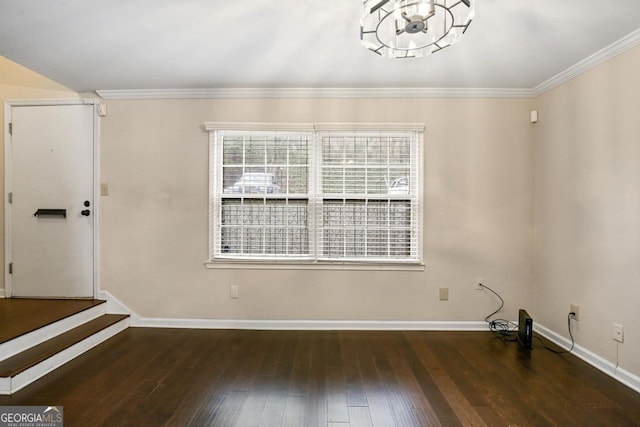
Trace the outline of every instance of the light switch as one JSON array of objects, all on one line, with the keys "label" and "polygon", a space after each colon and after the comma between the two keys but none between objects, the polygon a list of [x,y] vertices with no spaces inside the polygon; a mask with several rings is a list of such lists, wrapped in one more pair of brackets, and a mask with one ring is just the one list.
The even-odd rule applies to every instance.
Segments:
[{"label": "light switch", "polygon": [[230,298],[234,299],[238,299],[239,297],[239,286],[237,285],[230,285]]}]

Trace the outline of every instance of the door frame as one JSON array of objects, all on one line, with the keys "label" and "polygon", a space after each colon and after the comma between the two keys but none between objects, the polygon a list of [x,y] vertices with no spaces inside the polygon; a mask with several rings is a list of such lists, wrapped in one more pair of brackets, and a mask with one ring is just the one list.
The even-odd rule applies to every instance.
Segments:
[{"label": "door frame", "polygon": [[9,124],[12,120],[12,107],[39,106],[55,106],[88,105],[92,106],[93,112],[93,204],[92,214],[93,218],[93,298],[97,298],[100,289],[99,282],[99,211],[99,179],[100,175],[99,164],[99,118],[98,113],[99,99],[95,98],[85,99],[61,99],[39,100],[8,100],[4,102],[4,208],[4,291],[6,299],[12,297],[12,277],[9,271],[9,264],[11,260],[12,249],[11,245],[12,234],[11,208],[8,194],[12,191],[12,157],[11,142],[12,136],[9,131]]}]

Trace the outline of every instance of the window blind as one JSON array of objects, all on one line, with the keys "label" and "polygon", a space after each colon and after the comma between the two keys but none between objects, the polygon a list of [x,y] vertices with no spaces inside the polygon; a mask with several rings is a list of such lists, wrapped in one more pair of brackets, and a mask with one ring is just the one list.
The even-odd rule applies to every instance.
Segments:
[{"label": "window blind", "polygon": [[212,169],[217,172],[212,183],[212,200],[219,202],[212,205],[213,223],[213,240],[211,251],[214,258],[265,258],[308,257],[311,252],[309,244],[309,182],[309,148],[312,134],[305,132],[259,132],[217,131],[213,150]]},{"label": "window blind", "polygon": [[419,262],[421,257],[421,131],[347,131],[343,130],[301,131],[262,131],[254,127],[249,130],[212,129],[210,140],[210,259],[277,260],[299,259],[320,262]]},{"label": "window blind", "polygon": [[317,230],[318,246],[318,258],[329,260],[375,260],[379,261],[406,260],[419,260],[420,222],[419,189],[419,152],[416,132],[319,132],[317,152],[320,158],[318,171],[320,187]]}]

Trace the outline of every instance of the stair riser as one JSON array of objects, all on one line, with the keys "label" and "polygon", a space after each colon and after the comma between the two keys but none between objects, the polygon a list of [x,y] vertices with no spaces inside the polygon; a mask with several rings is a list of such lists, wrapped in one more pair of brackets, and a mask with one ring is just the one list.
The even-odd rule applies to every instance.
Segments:
[{"label": "stair riser", "polygon": [[105,314],[106,310],[106,304],[101,304],[83,311],[31,332],[4,343],[0,345],[0,361],[7,359],[21,352],[70,330]]},{"label": "stair riser", "polygon": [[110,338],[129,327],[129,319],[127,318],[104,329],[40,363],[10,378],[0,378],[0,395],[9,395],[14,393],[63,365],[94,347]]}]

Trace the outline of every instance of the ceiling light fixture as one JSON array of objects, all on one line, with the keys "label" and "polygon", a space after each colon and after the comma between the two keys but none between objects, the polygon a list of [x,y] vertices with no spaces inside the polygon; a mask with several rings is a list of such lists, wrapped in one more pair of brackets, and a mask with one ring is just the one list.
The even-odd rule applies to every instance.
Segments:
[{"label": "ceiling light fixture", "polygon": [[382,56],[392,58],[401,58],[422,57],[438,51],[457,42],[468,28],[475,13],[474,0],[363,0],[363,9],[361,23],[361,42],[365,47]]}]

